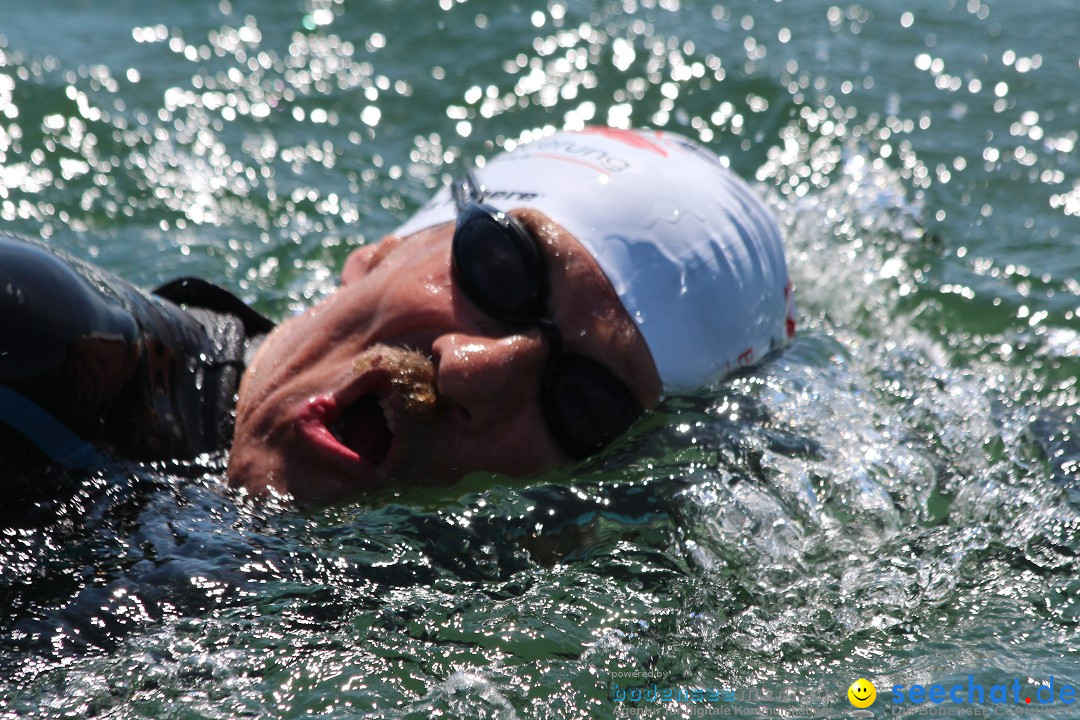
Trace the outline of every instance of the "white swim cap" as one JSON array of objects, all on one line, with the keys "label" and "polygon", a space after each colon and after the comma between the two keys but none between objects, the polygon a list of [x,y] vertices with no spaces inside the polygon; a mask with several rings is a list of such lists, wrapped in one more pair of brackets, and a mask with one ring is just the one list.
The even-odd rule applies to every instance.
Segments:
[{"label": "white swim cap", "polygon": [[[486,191],[485,202],[503,211],[535,207],[574,235],[597,261],[646,340],[666,391],[685,391],[716,382],[737,368],[750,365],[795,334],[792,299],[781,236],[773,215],[743,181],[726,169],[712,152],[676,133],[593,127],[580,132],[560,132],[493,157],[476,175]],[[448,189],[444,189],[394,233],[401,237],[456,218],[456,210]]]}]

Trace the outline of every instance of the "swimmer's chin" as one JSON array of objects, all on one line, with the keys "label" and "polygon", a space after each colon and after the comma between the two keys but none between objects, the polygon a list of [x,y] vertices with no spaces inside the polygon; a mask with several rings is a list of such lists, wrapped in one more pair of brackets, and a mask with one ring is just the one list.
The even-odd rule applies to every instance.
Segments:
[{"label": "swimmer's chin", "polygon": [[278,470],[267,470],[265,459],[261,462],[249,462],[242,457],[236,460],[234,455],[229,461],[228,482],[230,488],[240,490],[254,498],[277,498],[300,505],[323,506],[358,499],[382,486],[382,484],[368,484],[364,485],[349,483],[325,477],[317,477],[313,474],[303,477]]},{"label": "swimmer's chin", "polygon": [[249,453],[234,447],[233,451],[230,455],[226,475],[228,487],[239,490],[253,496],[274,496],[291,498],[291,494],[280,471],[266,467],[266,456],[263,457],[261,462],[254,462],[252,458],[248,457]]},{"label": "swimmer's chin", "polygon": [[262,448],[255,446],[235,447],[230,457],[227,470],[227,482],[230,487],[254,498],[278,498],[304,507],[321,507],[367,499],[393,489],[403,489],[419,485],[428,486],[448,486],[458,482],[456,477],[435,475],[424,473],[421,480],[406,468],[388,474],[364,471],[344,472],[332,463],[324,464],[321,458],[306,457],[289,459],[278,449]]}]

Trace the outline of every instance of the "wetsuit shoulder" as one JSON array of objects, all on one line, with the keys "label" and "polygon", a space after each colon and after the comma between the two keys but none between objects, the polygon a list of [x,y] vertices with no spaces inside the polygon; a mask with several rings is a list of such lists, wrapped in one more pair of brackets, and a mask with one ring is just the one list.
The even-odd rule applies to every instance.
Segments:
[{"label": "wetsuit shoulder", "polygon": [[52,372],[64,364],[74,343],[82,341],[98,344],[105,355],[109,346],[129,348],[111,359],[119,363],[119,377],[133,368],[130,347],[137,336],[137,326],[132,316],[107,292],[108,285],[91,283],[96,279],[79,273],[72,264],[36,245],[0,236],[0,381],[10,384]]},{"label": "wetsuit shoulder", "polygon": [[[182,458],[227,447],[231,439],[233,408],[247,341],[273,325],[253,311],[235,313],[203,308],[184,309],[174,302],[149,294],[89,264],[59,256],[38,245],[0,236],[0,385],[43,411],[78,437],[136,459]],[[0,419],[34,443],[26,413],[12,411]]]},{"label": "wetsuit shoulder", "polygon": [[[138,332],[132,317],[100,299],[99,295],[70,265],[37,245],[0,236],[0,448],[11,447],[28,440],[52,459],[71,467],[97,462],[98,454],[81,436],[91,430],[85,421],[103,408],[135,366],[129,349]],[[84,351],[97,344],[97,351],[87,353],[101,362],[71,369],[85,374],[74,382],[64,382],[66,358],[81,343]],[[73,413],[66,423],[44,408],[64,395],[63,405],[87,409],[80,417]],[[108,366],[109,372],[97,372]]]}]

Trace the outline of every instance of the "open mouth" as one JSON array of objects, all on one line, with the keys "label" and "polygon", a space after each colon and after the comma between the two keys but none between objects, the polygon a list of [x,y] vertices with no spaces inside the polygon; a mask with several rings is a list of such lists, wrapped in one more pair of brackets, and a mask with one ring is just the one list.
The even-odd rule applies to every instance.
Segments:
[{"label": "open mouth", "polygon": [[390,453],[394,438],[391,422],[377,395],[367,394],[340,405],[332,396],[317,397],[310,399],[298,418],[296,425],[297,432],[310,446],[324,456],[342,464],[346,470],[367,472],[380,469]]},{"label": "open mouth", "polygon": [[321,395],[310,395],[298,409],[290,428],[308,452],[336,466],[340,474],[351,476],[356,484],[362,485],[384,481],[400,468],[403,448],[415,443],[416,439],[433,421],[436,400],[433,382],[433,366],[428,358],[415,352],[383,345],[376,345],[361,353],[340,383]]},{"label": "open mouth", "polygon": [[362,396],[353,402],[340,409],[337,418],[330,421],[327,427],[335,439],[343,446],[357,455],[362,460],[379,467],[385,460],[388,454],[394,437],[384,411],[375,395],[370,394]]}]

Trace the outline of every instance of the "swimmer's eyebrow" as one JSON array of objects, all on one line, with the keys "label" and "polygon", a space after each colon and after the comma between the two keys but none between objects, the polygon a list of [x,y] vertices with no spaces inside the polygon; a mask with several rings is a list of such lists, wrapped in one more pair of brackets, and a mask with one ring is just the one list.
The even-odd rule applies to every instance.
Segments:
[{"label": "swimmer's eyebrow", "polygon": [[536,212],[527,208],[523,208],[519,211],[509,211],[523,226],[532,238],[536,241],[542,257],[545,275],[544,282],[548,285],[549,296],[548,301],[549,311],[553,311],[555,303],[560,299],[553,291],[556,278],[561,282],[565,281],[567,272],[564,262],[566,251],[563,241],[563,235],[549,218],[538,216]]},{"label": "swimmer's eyebrow", "polygon": [[552,245],[558,245],[562,234],[555,229],[551,220],[544,217],[538,217],[536,212],[527,208],[523,208],[518,211],[509,211],[524,227],[530,235],[536,240],[544,260],[546,269],[550,272],[554,260],[559,258],[560,254]]}]

